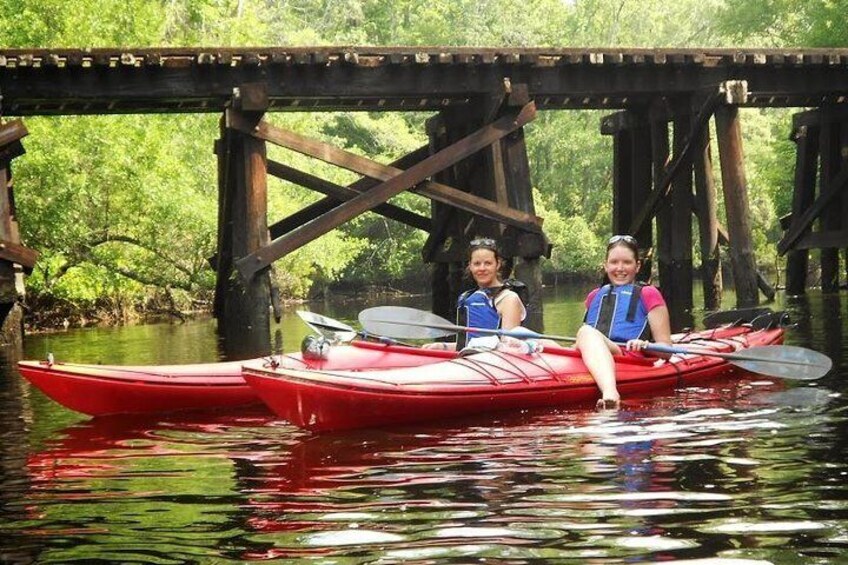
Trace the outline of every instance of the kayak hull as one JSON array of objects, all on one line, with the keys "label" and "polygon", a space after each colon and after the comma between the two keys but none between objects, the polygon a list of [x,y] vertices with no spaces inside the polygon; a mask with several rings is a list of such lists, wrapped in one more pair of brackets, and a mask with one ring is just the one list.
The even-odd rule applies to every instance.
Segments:
[{"label": "kayak hull", "polygon": [[117,414],[138,414],[221,408],[228,408],[256,403],[259,400],[241,376],[240,363],[214,363],[173,366],[108,366],[30,361],[21,361],[18,365],[20,374],[50,398],[69,409],[93,416]]},{"label": "kayak hull", "polygon": [[[129,366],[62,363],[49,363],[45,361],[20,361],[18,365],[19,371],[27,380],[56,402],[72,410],[94,416],[103,416],[117,414],[145,414],[192,410],[226,409],[261,403],[256,393],[244,380],[241,369],[245,361],[176,365]],[[382,366],[412,366],[440,361],[454,354],[443,352],[424,352],[417,348],[360,342],[355,342],[350,345],[332,347],[326,360],[304,360],[299,353],[251,360],[252,364],[260,366],[274,362],[282,366],[321,370]]]},{"label": "kayak hull", "polygon": [[[253,363],[246,363],[243,370],[245,380],[277,415],[297,426],[315,431],[324,431],[396,425],[431,420],[439,420],[480,413],[590,403],[599,397],[597,387],[575,349],[552,347],[537,355],[519,355],[501,352],[487,352],[412,368],[348,371],[261,367]],[[665,361],[617,357],[617,379],[619,391],[625,399],[731,374],[739,370],[724,359],[700,355]],[[745,327],[727,328],[677,338],[681,342],[725,352],[740,351],[749,347],[782,343],[783,329],[755,331]]]}]

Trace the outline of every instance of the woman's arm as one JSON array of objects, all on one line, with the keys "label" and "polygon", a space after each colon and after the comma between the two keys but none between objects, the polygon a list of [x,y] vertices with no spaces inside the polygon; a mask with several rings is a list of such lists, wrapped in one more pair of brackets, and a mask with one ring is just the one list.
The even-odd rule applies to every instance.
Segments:
[{"label": "woman's arm", "polygon": [[503,329],[512,329],[520,325],[522,321],[524,311],[524,307],[518,295],[511,291],[507,291],[501,300],[497,301],[496,308],[501,317]]},{"label": "woman's arm", "polygon": [[648,321],[651,331],[653,342],[671,345],[671,334],[669,313],[667,306],[662,305],[654,308],[648,313]]},{"label": "woman's arm", "polygon": [[[668,310],[664,304],[653,308],[648,314],[648,323],[650,327],[653,341],[653,343],[657,343],[671,345],[671,337],[670,322]],[[652,343],[650,340],[637,339],[628,340],[626,346],[626,350],[636,351],[643,350]],[[663,358],[670,357],[670,354],[651,352],[652,356]]]}]

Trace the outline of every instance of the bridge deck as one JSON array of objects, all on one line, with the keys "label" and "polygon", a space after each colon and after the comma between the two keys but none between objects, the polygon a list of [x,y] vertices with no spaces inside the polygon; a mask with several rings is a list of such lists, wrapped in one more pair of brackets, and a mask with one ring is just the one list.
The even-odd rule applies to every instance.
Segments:
[{"label": "bridge deck", "polygon": [[436,110],[449,105],[461,105],[500,90],[504,79],[526,84],[539,109],[618,109],[639,106],[656,97],[691,93],[703,88],[712,91],[725,80],[748,80],[748,106],[801,107],[848,101],[848,49],[758,50],[714,49],[593,49],[405,47],[198,48],[16,49],[0,50],[0,92],[4,115],[105,114],[187,112],[221,112],[237,86],[261,81],[267,85],[271,111],[367,110],[386,111]]}]

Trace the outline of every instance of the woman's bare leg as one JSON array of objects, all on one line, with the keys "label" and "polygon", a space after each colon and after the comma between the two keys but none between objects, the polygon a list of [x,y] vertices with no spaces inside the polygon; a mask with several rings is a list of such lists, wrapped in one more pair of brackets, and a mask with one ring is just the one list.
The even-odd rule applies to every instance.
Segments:
[{"label": "woman's bare leg", "polygon": [[620,400],[620,396],[616,386],[615,364],[613,358],[613,348],[618,348],[601,333],[591,326],[584,325],[578,331],[576,338],[576,347],[580,352],[585,365],[595,380],[600,391],[605,407],[608,401],[616,406]]}]

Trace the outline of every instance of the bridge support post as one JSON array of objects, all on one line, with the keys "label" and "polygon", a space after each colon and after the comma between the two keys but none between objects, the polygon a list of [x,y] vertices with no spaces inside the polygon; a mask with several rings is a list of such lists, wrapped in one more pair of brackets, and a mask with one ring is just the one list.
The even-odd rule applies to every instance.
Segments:
[{"label": "bridge support post", "polygon": [[[22,348],[23,328],[23,313],[20,304],[20,299],[24,293],[22,274],[19,266],[8,260],[0,259],[0,345],[7,345],[18,351]],[[12,206],[10,169],[6,166],[0,164],[0,190],[0,241],[13,241],[18,239],[17,227]]]},{"label": "bridge support post", "polygon": [[[651,128],[648,116],[647,109],[643,111],[630,111],[634,116],[634,126],[630,134],[632,168],[631,173],[632,177],[631,186],[632,191],[631,202],[632,215],[627,221],[616,229],[616,233],[626,233],[642,203],[646,202],[650,196],[652,188],[652,175],[653,165],[652,161]],[[651,222],[646,222],[634,235],[639,243],[641,250],[653,249],[654,244],[653,230]],[[648,280],[652,271],[653,257],[649,255],[643,258],[642,273],[642,280]]]},{"label": "bridge support post", "polygon": [[[681,165],[672,182],[671,223],[671,270],[672,280],[670,286],[663,282],[664,289],[670,290],[670,294],[665,296],[670,305],[672,327],[677,328],[693,327],[693,291],[694,281],[692,251],[693,187],[693,160],[687,157]],[[681,155],[690,135],[692,117],[687,104],[675,111],[673,122],[673,133],[674,155]]]},{"label": "bridge support post", "polygon": [[704,309],[709,310],[717,310],[721,307],[722,289],[723,284],[722,280],[716,198],[710,140],[709,126],[706,126],[697,139],[698,147],[696,152],[694,165],[696,209],[698,218],[701,259],[701,273],[704,297]]},{"label": "bridge support post", "polygon": [[[822,108],[822,121],[820,131],[820,193],[832,183],[845,163],[842,153],[842,131],[846,126],[834,116],[830,115],[826,108]],[[833,293],[838,292],[840,275],[839,262],[839,249],[835,244],[831,246],[823,246],[820,253],[821,269],[821,287],[823,293]],[[833,196],[827,208],[822,211],[820,225],[822,232],[838,232],[842,226],[842,196],[838,194]]]},{"label": "bridge support post", "polygon": [[[692,186],[693,170],[691,157],[682,160],[678,157],[674,174],[671,178],[671,194],[656,211],[656,258],[658,266],[659,285],[669,307],[671,326],[674,331],[693,326],[692,299],[693,271],[691,250],[692,234],[693,190]],[[653,165],[653,183],[655,191],[661,190],[670,170],[669,117],[674,126],[672,133],[675,156],[682,155],[691,131],[691,114],[688,106],[669,104],[664,100],[656,100],[651,108],[650,119],[651,154]]]},{"label": "bridge support post", "polygon": [[[463,268],[465,257],[465,251],[459,243],[463,240],[461,226],[471,221],[471,214],[444,203],[432,201],[431,206],[432,229],[431,234],[422,251],[424,260],[434,264],[431,275],[432,311],[436,314],[450,320],[455,319],[456,300],[463,288]],[[462,132],[456,132],[457,126],[449,127],[445,124],[453,118],[445,110],[427,122],[427,130],[429,138],[430,153],[434,154],[462,136]],[[437,173],[433,178],[438,182],[461,189],[467,187],[468,180],[466,170],[459,163]]]},{"label": "bridge support post", "polygon": [[[655,252],[659,281],[659,285],[669,307],[672,329],[677,331],[680,327],[679,322],[680,315],[675,312],[676,304],[672,299],[674,274],[671,243],[673,235],[672,219],[674,211],[672,205],[665,204],[656,212],[656,243]],[[651,139],[654,191],[660,186],[670,160],[669,131],[668,122],[665,117],[656,117],[656,109],[653,109],[651,120]]]},{"label": "bridge support post", "polygon": [[22,350],[23,338],[23,313],[21,301],[25,294],[23,278],[24,272],[31,272],[37,257],[37,253],[22,246],[15,212],[11,166],[11,160],[25,153],[20,140],[29,134],[21,120],[14,120],[0,125],[0,346],[7,346],[19,355]]},{"label": "bridge support post", "polygon": [[271,349],[270,338],[270,312],[271,302],[269,270],[259,271],[248,280],[239,277],[233,262],[269,244],[267,221],[267,163],[265,142],[227,127],[231,114],[237,112],[256,120],[261,117],[261,112],[243,112],[237,109],[231,109],[226,112],[221,124],[221,137],[216,144],[219,166],[219,224],[215,312],[226,355],[231,359],[247,358],[270,354]]},{"label": "bridge support post", "polygon": [[[802,125],[795,128],[791,137],[796,144],[796,159],[791,219],[790,226],[799,220],[806,209],[810,207],[815,199],[816,168],[818,156],[820,129],[818,125]],[[786,292],[790,295],[801,295],[806,293],[809,256],[809,249],[793,249],[787,254],[786,271]]]},{"label": "bridge support post", "polygon": [[[631,227],[642,204],[649,199],[652,184],[651,129],[646,110],[626,110],[602,118],[600,133],[613,136],[613,201],[612,228],[613,234],[628,234]],[[650,250],[653,246],[652,222],[646,221],[637,233],[631,234],[638,240],[641,250]],[[639,280],[648,280],[651,274],[653,258],[645,255],[642,259],[642,267],[639,276]]]},{"label": "bridge support post", "polygon": [[737,297],[737,307],[750,307],[758,304],[757,268],[754,254],[749,213],[749,204],[744,166],[741,129],[737,106],[723,105],[716,110],[715,117],[724,195],[729,235],[731,265]]}]

